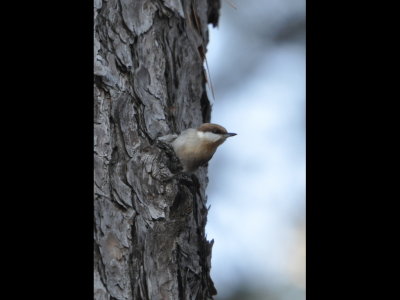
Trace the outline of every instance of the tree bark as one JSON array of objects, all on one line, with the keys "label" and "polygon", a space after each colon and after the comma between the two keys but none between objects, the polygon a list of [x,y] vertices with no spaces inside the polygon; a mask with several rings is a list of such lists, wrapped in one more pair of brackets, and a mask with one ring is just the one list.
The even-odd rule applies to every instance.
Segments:
[{"label": "tree bark", "polygon": [[211,247],[213,242],[206,241],[205,230],[207,213],[205,189],[207,184],[207,168],[200,168],[193,176],[173,176],[176,172],[176,157],[170,150],[157,142],[157,137],[173,133],[210,121],[211,106],[206,93],[206,78],[203,65],[208,39],[208,24],[217,25],[219,15],[220,1],[204,0],[95,0],[94,39],[94,106],[94,282],[94,299],[211,299],[216,293],[210,274]]}]

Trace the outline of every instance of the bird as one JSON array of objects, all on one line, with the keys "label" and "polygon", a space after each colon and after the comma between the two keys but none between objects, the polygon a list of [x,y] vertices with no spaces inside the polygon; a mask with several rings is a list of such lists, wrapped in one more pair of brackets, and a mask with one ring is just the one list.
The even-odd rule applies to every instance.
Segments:
[{"label": "bird", "polygon": [[173,139],[170,143],[176,155],[179,159],[183,167],[183,172],[191,173],[197,170],[201,166],[207,163],[212,158],[218,147],[228,138],[237,135],[236,133],[229,133],[223,126],[212,123],[203,123],[197,128],[190,128],[183,131],[178,135],[175,135]]}]

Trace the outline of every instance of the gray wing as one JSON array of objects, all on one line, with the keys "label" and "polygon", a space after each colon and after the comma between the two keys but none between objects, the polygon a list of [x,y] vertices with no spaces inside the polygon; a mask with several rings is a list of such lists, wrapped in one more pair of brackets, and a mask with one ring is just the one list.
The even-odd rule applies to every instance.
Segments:
[{"label": "gray wing", "polygon": [[160,137],[156,138],[160,141],[166,143],[171,143],[179,136],[176,134],[170,134],[168,135],[167,135]]}]

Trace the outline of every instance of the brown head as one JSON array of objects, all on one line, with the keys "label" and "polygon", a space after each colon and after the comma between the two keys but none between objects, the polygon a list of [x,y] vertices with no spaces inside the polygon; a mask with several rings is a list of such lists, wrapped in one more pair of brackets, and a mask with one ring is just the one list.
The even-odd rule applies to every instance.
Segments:
[{"label": "brown head", "polygon": [[211,123],[204,123],[199,127],[197,129],[198,131],[203,132],[209,132],[215,134],[222,135],[220,136],[225,136],[225,138],[229,137],[234,136],[237,134],[235,133],[228,133],[226,129],[222,126],[217,124]]},{"label": "brown head", "polygon": [[235,133],[230,133],[222,126],[217,124],[211,123],[203,123],[198,129],[197,127],[198,137],[201,139],[207,144],[211,146],[216,147],[221,144],[229,137],[235,136],[237,134]]}]

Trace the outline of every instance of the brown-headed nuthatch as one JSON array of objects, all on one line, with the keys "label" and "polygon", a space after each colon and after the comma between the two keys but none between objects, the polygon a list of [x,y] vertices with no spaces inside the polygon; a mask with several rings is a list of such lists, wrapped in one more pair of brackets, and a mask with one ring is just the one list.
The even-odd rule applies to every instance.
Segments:
[{"label": "brown-headed nuthatch", "polygon": [[212,157],[216,151],[217,147],[223,143],[228,137],[235,136],[237,133],[228,133],[226,129],[218,124],[206,123],[197,128],[190,128],[185,130],[172,141],[171,144],[177,156],[180,160],[184,168],[183,172],[192,172],[202,165],[208,162]]}]

